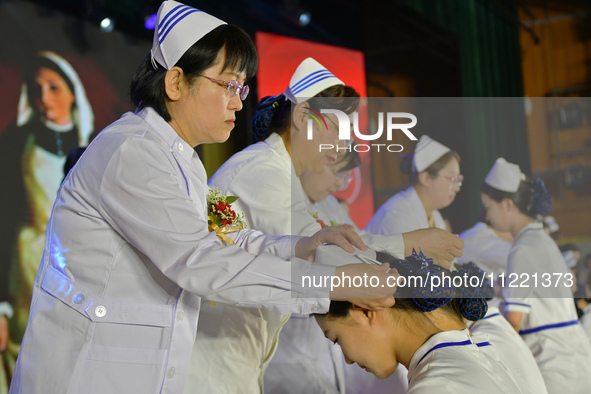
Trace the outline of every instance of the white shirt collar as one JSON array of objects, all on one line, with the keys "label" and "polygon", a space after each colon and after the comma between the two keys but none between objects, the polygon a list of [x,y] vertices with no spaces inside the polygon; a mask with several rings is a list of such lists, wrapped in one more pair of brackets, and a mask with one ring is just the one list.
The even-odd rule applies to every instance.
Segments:
[{"label": "white shirt collar", "polygon": [[530,223],[529,223],[522,228],[518,233],[515,238],[515,240],[525,233],[526,232],[530,230],[543,230],[543,224],[539,222],[535,221]]},{"label": "white shirt collar", "polygon": [[446,331],[435,334],[430,338],[421,346],[417,350],[412,357],[409,366],[408,378],[410,382],[419,370],[420,371],[419,365],[428,362],[427,356],[432,352],[440,348],[454,346],[464,346],[473,344],[468,329],[458,330]]},{"label": "white shirt collar", "polygon": [[152,107],[146,107],[136,114],[145,120],[153,129],[156,133],[162,137],[171,150],[175,151],[188,162],[191,162],[192,157],[196,154],[195,150],[187,142],[182,139],[169,123],[164,120]]}]

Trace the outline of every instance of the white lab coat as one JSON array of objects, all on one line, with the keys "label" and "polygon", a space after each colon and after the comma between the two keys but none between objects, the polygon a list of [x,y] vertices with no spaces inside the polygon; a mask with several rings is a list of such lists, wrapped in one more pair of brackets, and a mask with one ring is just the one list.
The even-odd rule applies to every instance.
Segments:
[{"label": "white lab coat", "polygon": [[[203,392],[257,392],[262,390],[264,373],[276,350],[280,330],[289,316],[256,309],[239,309],[225,306],[225,311],[220,310],[218,305],[212,306],[204,302],[202,306],[202,315],[210,314],[216,318],[204,320],[198,330],[186,391],[192,386]],[[277,235],[288,234],[311,235],[322,228],[308,212],[306,197],[289,155],[280,136],[274,133],[264,141],[250,146],[230,158],[210,179],[210,187],[217,187],[225,194],[240,197],[234,205],[245,214],[249,227]],[[334,371],[329,379],[324,379],[325,374],[316,372],[304,382],[295,382],[299,385],[304,384],[313,392],[332,392],[339,383]],[[401,236],[387,238],[363,238],[367,244],[379,250],[387,248],[395,255],[403,256],[404,247]],[[319,329],[311,317],[303,316],[297,320],[301,325],[297,333],[306,340],[309,333]],[[304,360],[308,361],[300,350],[310,345],[301,343],[293,344],[297,350],[292,352],[292,363],[298,363],[298,354],[302,354]],[[244,343],[251,344],[248,351],[237,355],[236,349]],[[242,329],[243,321],[249,322]],[[292,366],[292,372],[296,372],[297,368]],[[302,370],[310,371],[305,365]],[[314,336],[311,343],[318,338]]]},{"label": "white lab coat", "polygon": [[587,336],[591,343],[591,304],[584,309],[584,313],[582,317],[580,319],[581,324]]},{"label": "white lab coat", "polygon": [[[368,233],[375,234],[382,234],[387,235],[404,233],[420,229],[429,228],[429,225],[426,211],[414,187],[411,187],[406,190],[398,193],[385,202],[376,212],[368,224],[365,229]],[[439,211],[435,210],[433,212],[435,228],[446,229],[445,223]]]},{"label": "white lab coat", "polygon": [[430,338],[415,352],[410,361],[408,374],[409,388],[407,393],[414,394],[448,393],[452,394],[463,393],[496,394],[500,393],[509,394],[522,393],[512,377],[505,367],[489,356],[479,347],[473,343],[468,330],[454,330],[437,333]]},{"label": "white lab coat", "polygon": [[291,264],[263,251],[269,251],[285,257],[291,254],[293,238],[267,237],[250,229],[231,234],[237,245],[224,246],[207,228],[206,201],[206,173],[195,151],[150,107],[136,114],[128,113],[99,134],[67,177],[58,195],[47,230],[45,250],[35,282],[29,319],[12,381],[10,393],[178,393],[182,391],[197,327],[201,296],[240,306],[269,307],[277,313],[297,312],[307,313],[328,308],[328,299],[306,299],[302,293],[290,292],[293,266],[333,273],[335,268],[311,264],[295,258]]},{"label": "white lab coat", "polygon": [[[591,385],[591,375],[589,367],[591,363],[591,347],[578,320],[570,288],[563,286],[556,287],[557,274],[566,275],[569,271],[555,242],[543,230],[542,223],[529,223],[517,234],[509,255],[507,275],[514,273],[532,276],[538,274],[538,286],[532,281],[523,284],[521,280],[515,282],[513,287],[508,286],[510,281],[506,280],[503,295],[506,301],[505,310],[525,313],[524,320],[519,332],[532,352],[542,374],[549,393],[586,393]],[[547,273],[552,276],[548,288],[543,285],[542,275]],[[530,287],[522,286],[528,283]]]},{"label": "white lab coat", "polygon": [[480,320],[468,323],[470,332],[473,336],[473,342],[480,343],[475,338],[481,334],[486,334],[488,342],[492,343],[492,347],[482,347],[482,350],[487,351],[493,349],[495,354],[507,367],[515,379],[515,381],[523,393],[542,394],[547,392],[544,381],[537,364],[529,348],[509,323],[502,315],[497,307],[489,306],[486,316]]},{"label": "white lab coat", "polygon": [[492,273],[495,279],[502,273],[506,271],[509,253],[511,248],[511,243],[498,237],[494,230],[482,222],[478,222],[474,226],[460,234],[459,237],[465,242],[465,246],[463,250],[463,256],[457,258],[458,263],[462,264],[472,262],[488,273]]}]

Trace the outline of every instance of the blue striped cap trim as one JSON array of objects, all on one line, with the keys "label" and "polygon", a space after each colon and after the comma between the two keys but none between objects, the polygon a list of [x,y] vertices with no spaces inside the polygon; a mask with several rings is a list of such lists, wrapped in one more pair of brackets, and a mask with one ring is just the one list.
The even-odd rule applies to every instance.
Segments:
[{"label": "blue striped cap trim", "polygon": [[325,79],[332,78],[338,79],[329,71],[327,70],[321,70],[313,73],[301,80],[291,88],[291,93],[295,95],[306,89],[311,86]]},{"label": "blue striped cap trim", "polygon": [[574,320],[572,321],[542,326],[525,330],[520,330],[519,333],[521,335],[525,335],[545,330],[549,329],[558,328],[574,325],[578,324],[578,320]]},{"label": "blue striped cap trim", "polygon": [[321,69],[313,72],[309,74],[301,79],[290,88],[294,90],[298,89],[301,85],[306,83],[311,79],[318,75],[318,74],[325,73],[332,74],[331,72],[325,69]]},{"label": "blue striped cap trim", "polygon": [[[176,24],[185,18],[189,15],[196,12],[203,12],[203,11],[196,9],[192,7],[189,7],[189,9],[181,11],[181,12],[185,12],[185,13],[177,17],[176,16],[168,22],[173,21],[175,17],[177,19],[171,25],[166,28],[163,29],[164,34],[159,39],[159,44],[162,44],[165,39],[170,32]],[[159,35],[160,37],[160,32]]]},{"label": "blue striped cap trim", "polygon": [[168,12],[162,19],[158,25],[157,31],[160,33],[161,29],[165,23],[168,24],[167,20],[174,17],[174,15],[173,15],[177,9],[182,8],[179,12],[183,12],[182,11],[194,7],[192,7],[182,4],[177,6]]}]

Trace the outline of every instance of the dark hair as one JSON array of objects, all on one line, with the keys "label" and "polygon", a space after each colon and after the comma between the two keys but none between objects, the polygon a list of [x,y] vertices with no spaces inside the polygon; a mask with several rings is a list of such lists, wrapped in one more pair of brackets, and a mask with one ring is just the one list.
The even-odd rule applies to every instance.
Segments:
[{"label": "dark hair", "polygon": [[[438,309],[449,314],[460,322],[463,322],[463,318],[474,321],[482,318],[486,314],[487,308],[486,299],[492,298],[492,287],[486,281],[482,281],[481,287],[474,288],[469,286],[459,287],[443,287],[432,291],[426,286],[422,288],[405,287],[397,289],[395,304],[391,308],[413,313],[422,313]],[[398,269],[399,273],[404,276],[425,274],[421,270],[427,265],[431,265],[430,272],[436,275],[442,273],[449,277],[457,276],[470,278],[474,276],[480,279],[485,275],[474,263],[461,264],[458,271],[452,272],[439,266],[433,266],[432,260],[426,258],[421,252],[420,257],[414,251],[412,256],[402,260],[383,252],[376,252],[376,260]],[[349,301],[331,301],[327,316],[338,318],[346,317],[352,305]],[[411,262],[413,267],[409,270],[408,262]],[[422,296],[417,297],[418,293]]]},{"label": "dark hair", "polygon": [[[280,134],[289,130],[291,109],[292,102],[282,94],[277,96],[269,96],[265,97],[259,101],[258,107],[252,119],[252,132],[255,138],[259,141],[264,140],[274,132]],[[309,103],[311,108],[318,111],[323,108],[329,108],[339,110],[349,114],[355,111],[359,105],[359,93],[352,87],[344,85],[335,85],[325,89],[316,95]]]},{"label": "dark hair", "polygon": [[65,178],[78,161],[84,152],[86,148],[84,147],[76,147],[69,151],[66,157],[66,159],[63,168],[63,172],[64,178]]},{"label": "dark hair", "polygon": [[[225,59],[223,70],[229,69],[247,73],[247,79],[255,74],[258,63],[256,49],[252,40],[242,29],[234,25],[225,24],[217,27],[193,44],[183,55],[175,65],[182,69],[190,83],[205,70],[216,64],[220,51],[225,48]],[[152,65],[151,57],[149,54],[137,69],[130,86],[130,98],[138,110],[147,107],[152,107],[165,121],[170,121],[171,117],[165,105],[165,77],[167,69],[156,62],[157,68]]]},{"label": "dark hair", "polygon": [[[460,157],[458,153],[454,151],[448,151],[423,171],[427,171],[429,175],[433,178],[437,177],[440,171],[454,158],[460,163]],[[403,155],[400,164],[400,168],[403,174],[408,175],[410,184],[413,186],[419,182],[419,174],[414,167],[413,162],[413,154],[408,155]]]},{"label": "dark hair", "polygon": [[553,202],[546,189],[542,180],[539,178],[532,180],[528,178],[520,183],[517,192],[513,193],[499,190],[491,186],[484,182],[481,187],[481,192],[487,195],[495,201],[500,202],[506,199],[513,201],[519,210],[521,212],[530,217],[535,219],[540,215],[546,215],[552,212],[553,208]]}]

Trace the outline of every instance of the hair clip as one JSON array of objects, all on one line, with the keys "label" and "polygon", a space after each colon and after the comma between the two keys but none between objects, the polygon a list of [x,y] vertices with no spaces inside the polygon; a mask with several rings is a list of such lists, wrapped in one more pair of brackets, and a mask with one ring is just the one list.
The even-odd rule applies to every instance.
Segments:
[{"label": "hair clip", "polygon": [[536,213],[543,215],[549,215],[553,210],[553,202],[542,179],[537,177],[532,183],[534,193],[533,198],[532,207]]}]

